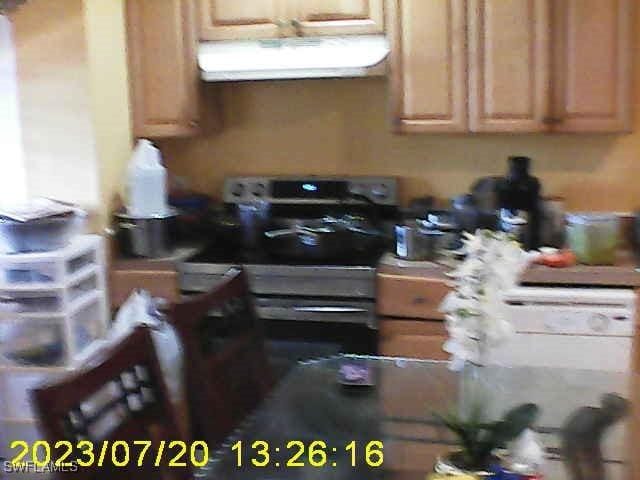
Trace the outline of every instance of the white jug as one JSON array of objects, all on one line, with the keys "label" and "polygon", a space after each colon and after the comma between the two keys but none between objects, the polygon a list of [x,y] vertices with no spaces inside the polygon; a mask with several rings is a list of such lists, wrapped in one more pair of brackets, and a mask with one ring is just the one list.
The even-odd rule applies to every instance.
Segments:
[{"label": "white jug", "polygon": [[135,147],[128,170],[128,213],[132,216],[144,218],[166,215],[168,211],[167,200],[167,170],[162,164],[161,152],[148,140],[140,139]]}]

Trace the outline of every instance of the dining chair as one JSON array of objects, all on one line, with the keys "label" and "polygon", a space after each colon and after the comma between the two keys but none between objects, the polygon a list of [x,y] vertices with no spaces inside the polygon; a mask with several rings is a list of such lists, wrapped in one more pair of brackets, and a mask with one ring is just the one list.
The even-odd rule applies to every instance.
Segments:
[{"label": "dining chair", "polygon": [[[88,367],[77,373],[73,373],[54,384],[35,389],[31,394],[42,432],[52,447],[57,442],[72,442],[73,454],[68,460],[78,462],[79,468],[75,471],[59,472],[59,477],[91,480],[129,478],[150,478],[184,480],[193,478],[191,469],[186,466],[169,468],[169,462],[177,451],[181,440],[174,409],[169,397],[148,327],[138,327],[115,346],[100,352],[88,361]],[[137,448],[134,442],[151,441],[146,456],[140,461],[141,446]],[[104,443],[108,441],[105,455],[101,454]],[[158,451],[165,450],[158,463]],[[125,462],[127,450],[130,458]]]},{"label": "dining chair", "polygon": [[274,383],[265,347],[263,324],[256,313],[246,274],[243,270],[234,269],[227,274],[222,282],[206,293],[192,297],[180,303],[172,305],[167,313],[167,320],[173,325],[181,339],[185,353],[187,395],[191,408],[192,431],[196,436],[216,445],[226,438],[239,423],[261,403]]}]

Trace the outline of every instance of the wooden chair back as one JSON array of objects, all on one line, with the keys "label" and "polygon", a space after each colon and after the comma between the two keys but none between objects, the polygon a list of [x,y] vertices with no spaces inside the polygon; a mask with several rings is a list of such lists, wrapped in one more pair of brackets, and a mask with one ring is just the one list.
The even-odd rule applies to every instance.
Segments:
[{"label": "wooden chair back", "polygon": [[[139,327],[114,347],[99,354],[89,361],[91,366],[67,377],[55,384],[33,390],[32,396],[42,432],[53,446],[58,441],[72,442],[74,455],[68,461],[78,460],[88,463],[94,454],[94,466],[81,468],[74,472],[59,473],[60,478],[95,479],[134,478],[192,479],[190,467],[168,468],[169,461],[178,451],[175,445],[169,449],[170,443],[181,440],[174,409],[169,397],[148,327]],[[140,467],[138,463],[141,447],[135,446],[134,441],[152,441]],[[156,467],[158,452],[163,440],[166,448]],[[129,461],[123,466],[118,465],[124,463],[125,450],[129,451]],[[105,455],[101,454],[103,443],[108,442]],[[188,456],[182,460],[189,464]],[[102,456],[102,466],[97,465]],[[120,441],[119,447],[113,444]]]},{"label": "wooden chair back", "polygon": [[256,313],[246,274],[241,270],[232,270],[221,283],[207,293],[196,296],[171,307],[167,319],[177,331],[185,350],[187,396],[191,407],[192,431],[198,439],[203,439],[214,445],[219,444],[264,398],[273,384],[273,377],[269,364],[265,347],[263,325]]}]

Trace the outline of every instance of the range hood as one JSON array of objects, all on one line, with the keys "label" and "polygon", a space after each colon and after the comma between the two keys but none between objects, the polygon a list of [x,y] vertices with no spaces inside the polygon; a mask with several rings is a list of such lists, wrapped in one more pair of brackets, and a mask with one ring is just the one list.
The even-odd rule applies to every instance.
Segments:
[{"label": "range hood", "polygon": [[385,35],[355,35],[336,37],[292,38],[268,40],[226,41],[204,42],[199,45],[198,60],[203,80],[211,82],[257,80],[358,77],[381,73],[374,68],[383,63],[389,52],[389,45]]}]

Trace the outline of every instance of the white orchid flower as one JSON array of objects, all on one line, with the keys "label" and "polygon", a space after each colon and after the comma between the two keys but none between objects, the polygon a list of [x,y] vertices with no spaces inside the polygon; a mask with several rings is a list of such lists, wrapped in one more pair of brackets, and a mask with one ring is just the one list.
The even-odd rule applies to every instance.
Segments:
[{"label": "white orchid flower", "polygon": [[444,350],[451,354],[452,367],[459,366],[469,361],[477,363],[482,361],[482,353],[489,347],[498,345],[514,334],[514,329],[506,316],[504,297],[505,292],[517,285],[518,278],[531,259],[508,235],[502,232],[492,232],[480,230],[474,235],[464,233],[463,250],[466,254],[465,260],[449,275],[453,280],[454,291],[447,295],[440,306],[440,311],[446,314],[446,324],[450,339],[445,343]]}]

